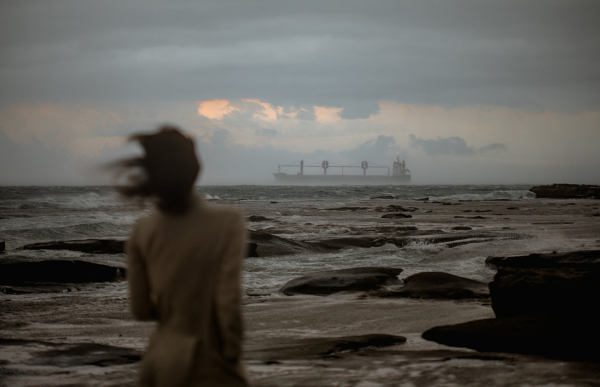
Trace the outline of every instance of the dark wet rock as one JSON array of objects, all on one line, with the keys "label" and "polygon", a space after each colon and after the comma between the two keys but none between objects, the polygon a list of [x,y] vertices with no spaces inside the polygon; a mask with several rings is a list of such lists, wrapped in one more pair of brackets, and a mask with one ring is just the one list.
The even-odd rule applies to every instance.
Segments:
[{"label": "dark wet rock", "polygon": [[388,205],[385,209],[386,211],[401,212],[399,211],[410,212],[414,212],[418,210],[418,208],[413,207],[409,207],[407,208],[400,205]]},{"label": "dark wet rock", "polygon": [[457,325],[437,327],[425,332],[422,337],[447,345],[472,348],[481,351],[498,351],[537,355],[566,360],[585,360],[600,361],[600,355],[597,349],[600,344],[600,317],[595,306],[600,296],[600,249],[559,253],[531,254],[526,256],[488,257],[486,264],[499,269],[493,281],[489,285],[495,319],[479,320]]},{"label": "dark wet rock", "polygon": [[596,185],[559,184],[535,186],[528,190],[536,194],[536,198],[556,198],[560,199],[581,198],[600,198],[600,186]]},{"label": "dark wet rock", "polygon": [[318,272],[294,279],[286,283],[280,291],[286,295],[308,294],[313,295],[327,295],[344,291],[367,291],[379,289],[384,286],[397,285],[401,283],[396,277],[404,270],[398,268],[376,267],[360,267],[355,268]]},{"label": "dark wet rock", "polygon": [[27,351],[33,353],[33,357],[27,360],[25,364],[34,365],[41,365],[62,367],[85,366],[92,366],[105,367],[129,364],[137,362],[141,360],[141,352],[132,349],[99,344],[91,343],[69,344],[61,344],[46,342],[22,340],[0,339],[0,345],[7,347],[10,346],[18,346],[23,348]]},{"label": "dark wet rock", "polygon": [[5,250],[5,242],[3,241],[1,242],[0,243],[0,252],[4,252]]},{"label": "dark wet rock", "polygon": [[468,226],[456,226],[451,228],[452,230],[463,231],[468,231],[472,230],[472,228]]},{"label": "dark wet rock", "polygon": [[317,357],[333,357],[337,354],[378,348],[389,347],[406,343],[406,338],[402,336],[383,334],[366,334],[368,335],[336,337],[322,337],[292,340],[290,341],[290,345],[277,348],[270,348],[258,351],[253,351],[253,357],[261,358],[266,361],[266,364],[278,364],[278,361],[284,359],[305,359]]},{"label": "dark wet rock", "polygon": [[412,200],[419,201],[429,201],[429,197],[421,197],[423,198],[418,198]]},{"label": "dark wet rock", "polygon": [[107,282],[114,281],[123,279],[125,274],[125,268],[77,260],[47,260],[45,261],[8,263],[0,265],[0,285],[7,285],[12,286],[42,284]]},{"label": "dark wet rock", "polygon": [[519,207],[508,207],[505,209],[510,210],[519,210]]},{"label": "dark wet rock", "polygon": [[584,319],[574,319],[567,316],[548,316],[543,314],[534,316],[506,317],[501,318],[477,320],[455,325],[441,326],[433,328],[423,333],[422,337],[427,340],[450,346],[471,348],[483,352],[504,352],[543,356],[550,358],[563,360],[600,361],[600,353],[597,349],[600,344],[600,330],[598,330],[598,320]]},{"label": "dark wet rock", "polygon": [[53,293],[74,293],[80,290],[72,285],[67,283],[65,284],[35,284],[20,286],[0,286],[0,293],[10,295],[36,294]]},{"label": "dark wet rock", "polygon": [[392,195],[382,195],[378,196],[370,197],[370,200],[379,199],[383,199],[388,200],[395,199],[396,197]]},{"label": "dark wet rock", "polygon": [[273,235],[268,233],[256,231],[250,231],[249,234],[248,252],[247,253],[248,257],[257,257],[280,256],[311,252],[316,253],[332,251],[340,248],[324,244],[323,245],[316,243],[295,241]]},{"label": "dark wet rock", "polygon": [[474,212],[478,213],[482,213],[491,212],[491,210],[487,209],[485,210],[474,210]]},{"label": "dark wet rock", "polygon": [[370,208],[366,207],[350,206],[349,206],[342,206],[344,207],[328,208],[325,210],[338,211],[351,211],[366,210]]},{"label": "dark wet rock", "polygon": [[119,254],[124,252],[125,246],[125,240],[121,239],[85,239],[81,240],[53,241],[48,242],[36,243],[23,246],[18,249],[29,250],[63,250],[76,251],[88,253],[107,254]]},{"label": "dark wet rock", "polygon": [[462,212],[472,212],[472,210],[465,210]]},{"label": "dark wet rock", "polygon": [[487,219],[487,217],[479,216],[454,216],[454,218],[472,219]]},{"label": "dark wet rock", "polygon": [[396,212],[398,213],[391,213],[383,215],[382,218],[389,218],[393,219],[402,218],[412,218],[412,215],[402,213]]},{"label": "dark wet rock", "polygon": [[577,315],[585,314],[592,311],[589,306],[597,302],[600,297],[600,250],[587,250],[560,253],[532,254],[525,256],[491,257],[486,258],[486,264],[499,269],[493,280],[489,285],[492,298],[492,306],[497,317],[507,317],[549,312],[553,313]]},{"label": "dark wet rock", "polygon": [[382,298],[403,297],[427,299],[458,299],[489,298],[489,292],[487,284],[477,281],[441,272],[422,272],[410,276],[404,279],[404,286],[398,290],[394,290],[377,292],[375,295]]},{"label": "dark wet rock", "polygon": [[259,222],[272,220],[273,219],[262,216],[256,215],[255,215],[251,215],[246,219],[250,222]]}]

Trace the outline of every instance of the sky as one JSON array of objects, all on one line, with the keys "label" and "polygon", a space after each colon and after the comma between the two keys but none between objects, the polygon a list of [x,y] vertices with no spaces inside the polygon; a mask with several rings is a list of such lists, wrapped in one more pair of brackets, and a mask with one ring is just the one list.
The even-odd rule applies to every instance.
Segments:
[{"label": "sky", "polygon": [[305,164],[362,162],[390,166],[397,156],[405,160],[414,184],[503,184],[600,183],[600,5],[599,1],[483,1],[477,0],[353,1],[349,0],[279,1],[26,0],[0,1],[0,185],[91,185],[111,183],[109,177],[99,171],[105,163],[139,153],[138,147],[126,141],[131,134],[156,130],[163,123],[175,124],[194,137],[203,165],[201,184],[271,184],[278,165],[304,160]]}]

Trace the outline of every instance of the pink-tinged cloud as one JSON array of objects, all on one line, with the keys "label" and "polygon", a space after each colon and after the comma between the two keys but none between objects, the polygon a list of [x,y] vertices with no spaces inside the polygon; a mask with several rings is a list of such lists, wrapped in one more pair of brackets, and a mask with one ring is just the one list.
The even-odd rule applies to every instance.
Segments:
[{"label": "pink-tinged cloud", "polygon": [[226,115],[230,113],[239,109],[233,106],[231,106],[229,100],[219,99],[213,99],[215,100],[198,101],[198,114],[202,115],[211,119],[215,119],[220,120]]}]

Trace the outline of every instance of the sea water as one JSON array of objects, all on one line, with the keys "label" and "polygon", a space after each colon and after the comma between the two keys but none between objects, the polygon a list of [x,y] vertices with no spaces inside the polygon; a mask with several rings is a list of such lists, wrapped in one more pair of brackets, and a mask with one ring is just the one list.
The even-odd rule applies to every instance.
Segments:
[{"label": "sea water", "polygon": [[[36,242],[93,238],[123,238],[127,236],[136,219],[152,209],[137,202],[122,200],[111,187],[0,187],[0,241],[6,241],[5,257],[13,255],[28,256],[38,258],[75,258],[91,254],[58,250],[51,251],[37,250],[15,250],[21,246]],[[197,188],[200,194],[212,202],[243,203],[247,205],[275,202],[280,206],[291,208],[312,205],[324,207],[367,200],[377,196],[391,196],[400,200],[427,197],[431,200],[464,200],[533,199],[535,195],[527,190],[532,186],[518,185],[416,185],[394,186],[265,186],[239,185],[235,186],[201,186]],[[434,268],[429,264],[419,263],[425,258],[437,253],[442,247],[416,243],[400,249],[392,244],[368,249],[345,249],[338,252],[326,254],[304,254],[281,257],[254,258],[244,261],[244,281],[247,292],[275,292],[284,282],[309,272],[363,266],[387,266],[404,268],[405,274],[434,269],[465,275],[475,279],[489,276],[482,262],[473,261]],[[343,234],[349,231],[342,226],[331,223],[324,234],[330,235]],[[104,257],[112,260],[125,258],[123,254]],[[267,232],[270,225],[260,224]],[[281,235],[299,239],[298,235]]]}]

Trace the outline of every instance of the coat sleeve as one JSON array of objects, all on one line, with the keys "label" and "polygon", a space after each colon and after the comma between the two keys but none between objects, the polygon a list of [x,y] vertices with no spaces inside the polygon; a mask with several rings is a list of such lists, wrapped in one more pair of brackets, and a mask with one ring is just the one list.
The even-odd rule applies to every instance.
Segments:
[{"label": "coat sleeve", "polygon": [[231,362],[235,362],[241,357],[241,345],[243,337],[243,331],[241,311],[241,276],[242,264],[246,249],[246,236],[245,223],[241,214],[237,214],[228,234],[227,245],[223,254],[217,282],[215,299],[217,320],[221,337],[222,348],[225,359]]},{"label": "coat sleeve", "polygon": [[152,320],[157,319],[157,313],[151,301],[149,280],[144,259],[139,248],[139,243],[138,236],[140,227],[138,222],[134,228],[126,245],[126,252],[128,263],[127,277],[129,288],[130,302],[132,313],[135,319],[140,320]]}]

